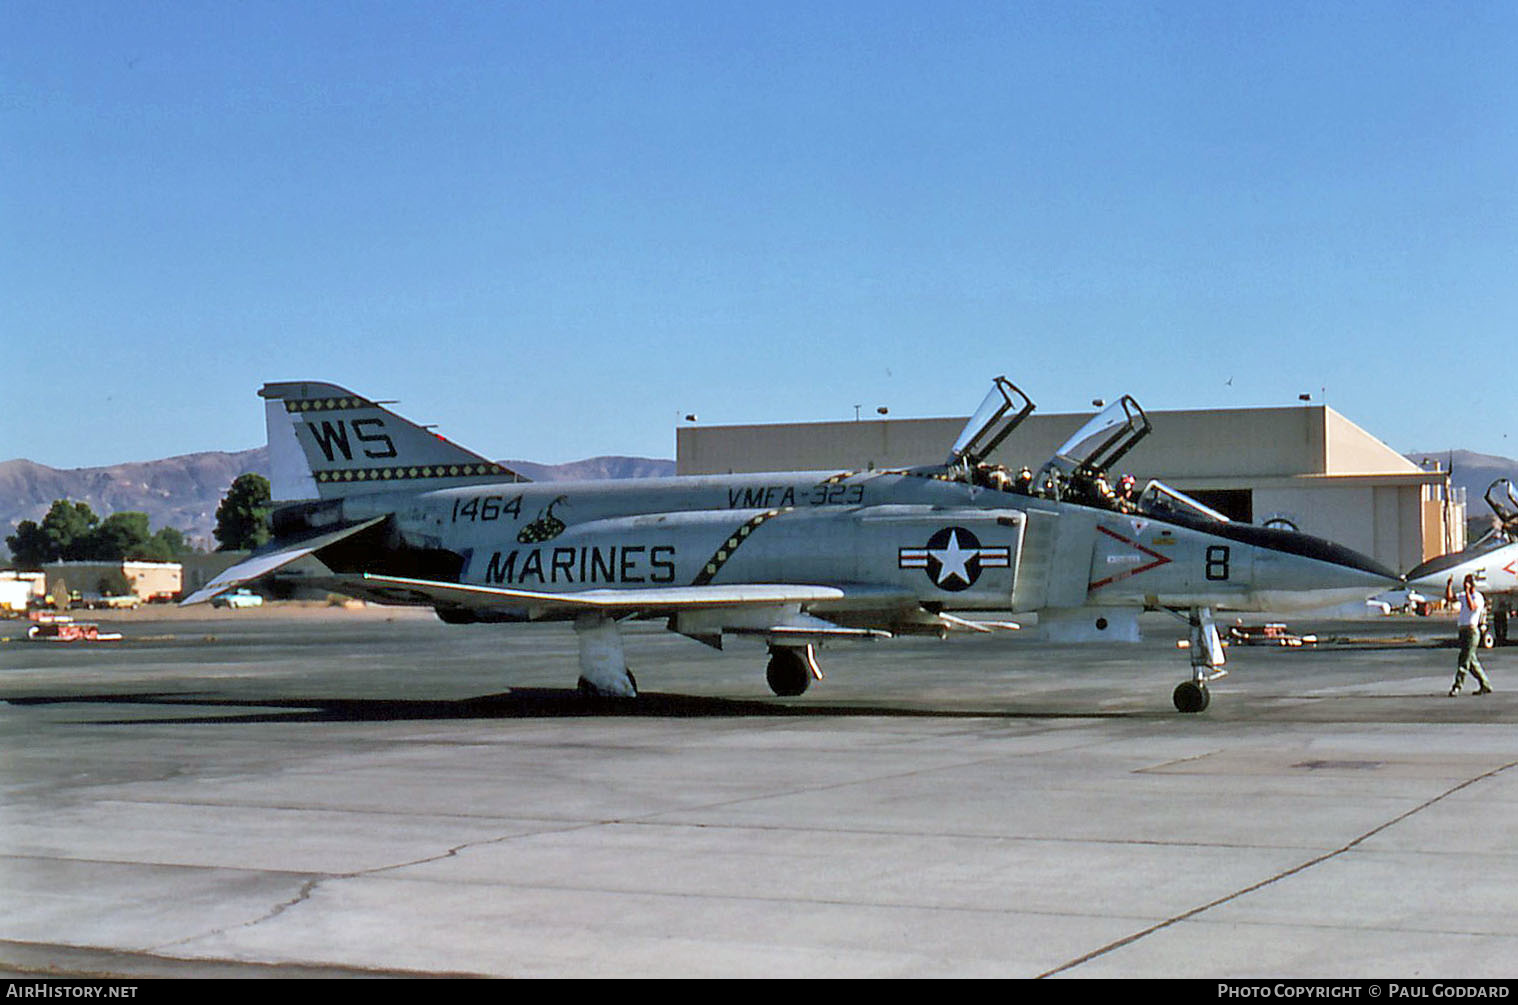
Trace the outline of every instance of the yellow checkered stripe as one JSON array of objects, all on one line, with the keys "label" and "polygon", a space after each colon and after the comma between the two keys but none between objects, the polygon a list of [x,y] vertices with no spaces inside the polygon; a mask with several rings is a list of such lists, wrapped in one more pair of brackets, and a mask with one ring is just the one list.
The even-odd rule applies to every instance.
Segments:
[{"label": "yellow checkered stripe", "polygon": [[708,585],[734,553],[750,536],[757,528],[769,520],[790,510],[788,509],[773,509],[753,517],[732,533],[705,564],[691,584],[695,586]]},{"label": "yellow checkered stripe", "polygon": [[306,412],[314,412],[376,407],[373,402],[356,396],[319,399],[284,400],[287,413]]},{"label": "yellow checkered stripe", "polygon": [[501,465],[489,463],[472,464],[400,466],[380,468],[328,470],[313,472],[318,483],[340,483],[386,481],[404,481],[422,479],[455,478],[493,476],[515,476],[514,472]]}]

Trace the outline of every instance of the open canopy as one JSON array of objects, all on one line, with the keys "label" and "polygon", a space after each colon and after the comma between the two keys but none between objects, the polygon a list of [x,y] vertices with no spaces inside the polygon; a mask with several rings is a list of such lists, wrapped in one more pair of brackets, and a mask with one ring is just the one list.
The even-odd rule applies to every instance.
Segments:
[{"label": "open canopy", "polygon": [[1495,480],[1486,490],[1485,499],[1505,534],[1511,535],[1518,530],[1518,497],[1511,482],[1506,478]]},{"label": "open canopy", "polygon": [[1042,467],[1035,479],[1035,492],[1054,498],[1071,497],[1078,501],[1085,496],[1104,491],[1107,471],[1152,430],[1150,421],[1134,399],[1126,395],[1093,417],[1068,439]]},{"label": "open canopy", "polygon": [[1068,474],[1082,468],[1097,471],[1107,471],[1153,430],[1149,420],[1134,398],[1126,395],[1094,416],[1059,448],[1049,463],[1056,464]]},{"label": "open canopy", "polygon": [[992,388],[966,424],[952,446],[947,463],[951,465],[973,466],[983,462],[1005,438],[1033,412],[1036,407],[1029,397],[1002,375],[994,378]]}]

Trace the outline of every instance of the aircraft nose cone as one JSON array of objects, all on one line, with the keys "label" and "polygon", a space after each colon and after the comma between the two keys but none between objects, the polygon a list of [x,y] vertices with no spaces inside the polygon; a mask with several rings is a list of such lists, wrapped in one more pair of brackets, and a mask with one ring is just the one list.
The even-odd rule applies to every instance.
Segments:
[{"label": "aircraft nose cone", "polygon": [[1321,563],[1325,568],[1317,573],[1321,582],[1328,588],[1359,591],[1368,595],[1375,592],[1399,588],[1406,584],[1400,575],[1384,567],[1373,570],[1357,566],[1333,563]]},{"label": "aircraft nose cone", "polygon": [[1322,562],[1334,570],[1333,575],[1341,578],[1345,585],[1352,583],[1357,586],[1371,586],[1379,588],[1389,588],[1402,585],[1404,581],[1402,575],[1368,557],[1347,549],[1341,549],[1345,554],[1324,558]]},{"label": "aircraft nose cone", "polygon": [[1452,576],[1445,573],[1424,573],[1417,575],[1409,572],[1407,580],[1407,586],[1426,593],[1431,590],[1442,591],[1445,584]]},{"label": "aircraft nose cone", "polygon": [[1280,610],[1322,608],[1364,600],[1379,592],[1401,587],[1404,581],[1396,572],[1365,555],[1329,541],[1298,533],[1257,529],[1265,532],[1254,536],[1256,545],[1255,592],[1267,608]]},{"label": "aircraft nose cone", "polygon": [[1468,551],[1440,556],[1423,563],[1408,572],[1407,577],[1408,585],[1416,588],[1423,592],[1434,591],[1442,595],[1446,583],[1453,579],[1457,588],[1467,573],[1478,573],[1484,567],[1502,565],[1501,558],[1492,563],[1488,554],[1473,554]]}]

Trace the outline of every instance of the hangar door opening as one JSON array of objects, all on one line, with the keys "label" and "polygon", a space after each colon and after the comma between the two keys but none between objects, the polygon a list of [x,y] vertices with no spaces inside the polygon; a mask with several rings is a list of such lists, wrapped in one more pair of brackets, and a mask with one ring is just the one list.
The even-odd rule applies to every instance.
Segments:
[{"label": "hangar door opening", "polygon": [[1188,490],[1186,494],[1234,521],[1248,523],[1253,523],[1253,508],[1252,489],[1233,489],[1231,490]]}]

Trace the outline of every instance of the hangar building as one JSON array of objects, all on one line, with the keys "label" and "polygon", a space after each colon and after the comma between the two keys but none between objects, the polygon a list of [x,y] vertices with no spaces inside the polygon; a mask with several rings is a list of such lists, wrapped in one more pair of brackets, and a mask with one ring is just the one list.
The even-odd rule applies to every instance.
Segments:
[{"label": "hangar building", "polygon": [[[1291,407],[1148,412],[1154,430],[1121,463],[1140,482],[1156,478],[1234,519],[1259,524],[1287,522],[1303,532],[1338,542],[1400,571],[1465,546],[1464,500],[1453,497],[1447,471],[1425,471],[1328,406],[1310,405]],[[858,470],[942,463],[967,418],[938,418],[718,426],[687,426],[677,429],[676,464],[680,475],[799,470]],[[989,458],[1014,470],[1026,465],[1035,470],[1090,418],[1089,414],[1033,414]]]},{"label": "hangar building", "polygon": [[137,601],[166,600],[179,594],[182,582],[182,567],[178,562],[124,561],[71,561],[48,563],[42,567],[46,580],[47,596],[66,596],[72,591],[87,596],[109,594],[111,585],[128,588],[122,597],[130,597]]}]

